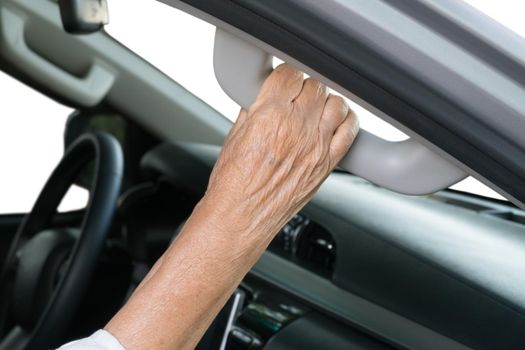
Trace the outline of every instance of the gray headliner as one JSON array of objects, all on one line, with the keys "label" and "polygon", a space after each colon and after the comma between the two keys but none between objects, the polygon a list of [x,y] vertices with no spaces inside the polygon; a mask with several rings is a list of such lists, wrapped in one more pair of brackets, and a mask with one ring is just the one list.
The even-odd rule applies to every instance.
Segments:
[{"label": "gray headliner", "polygon": [[[114,80],[108,93],[105,97],[105,101],[164,140],[173,142],[181,140],[203,142],[220,145],[231,126],[231,122],[208,105],[131,51],[104,32],[98,32],[90,35],[74,36],[68,34],[63,31],[57,4],[50,1],[14,0],[5,0],[0,2],[0,9],[5,8],[19,16],[25,23],[24,32],[14,34],[27,42],[27,46],[38,55],[51,61],[62,69],[80,80],[84,79],[91,66],[102,65],[114,75]],[[64,101],[75,107],[80,105],[75,101],[68,98],[69,94],[61,85],[44,86],[53,97],[59,96]],[[17,68],[31,79],[34,75],[34,67],[20,64]],[[4,49],[4,43],[0,39],[0,48]]]}]

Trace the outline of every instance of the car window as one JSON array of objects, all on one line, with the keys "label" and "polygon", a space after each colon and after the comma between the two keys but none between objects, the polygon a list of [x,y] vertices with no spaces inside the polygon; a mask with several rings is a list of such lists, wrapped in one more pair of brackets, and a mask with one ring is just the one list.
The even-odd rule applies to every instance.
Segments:
[{"label": "car window", "polygon": [[[110,23],[105,28],[108,33],[162,71],[229,119],[235,120],[239,111],[239,106],[224,93],[215,79],[213,68],[213,46],[215,29],[213,25],[159,2],[146,0],[127,1],[123,0],[116,0],[108,2],[111,18]],[[360,126],[388,140],[396,141],[407,139],[405,134],[365,110],[352,102],[353,107],[360,116]],[[146,14],[140,27],[136,26],[136,14]],[[185,32],[191,32],[191,35],[184,35]],[[166,41],[171,44],[165,46]],[[275,60],[274,65],[280,62]]]},{"label": "car window", "polygon": [[[116,39],[141,56],[233,122],[236,118],[240,107],[226,95],[220,87],[215,78],[213,68],[213,46],[215,27],[208,23],[160,2],[147,0],[113,0],[108,3],[111,16],[110,23],[105,27],[107,32]],[[392,126],[353,102],[349,102],[359,118],[361,127],[387,140],[398,141],[406,139],[406,135]],[[466,180],[455,185],[453,189],[499,199],[505,199],[497,193],[475,179],[470,177]],[[136,26],[136,18],[141,18],[141,26]],[[277,59],[274,64],[278,63]]]},{"label": "car window", "polygon": [[[0,157],[2,168],[0,175],[0,214],[29,212],[48,177],[61,158],[63,151],[63,134],[66,120],[72,110],[52,100],[4,73],[0,72],[0,89],[3,95],[0,104]],[[59,207],[59,211],[67,211],[81,208],[86,205],[88,196],[87,191],[74,185],[69,191]]]}]

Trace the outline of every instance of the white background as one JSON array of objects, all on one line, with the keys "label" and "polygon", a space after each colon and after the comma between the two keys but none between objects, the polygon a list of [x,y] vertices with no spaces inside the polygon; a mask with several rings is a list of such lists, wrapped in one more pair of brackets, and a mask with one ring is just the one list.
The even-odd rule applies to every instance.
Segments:
[{"label": "white background", "polygon": [[[152,0],[109,0],[110,12],[110,24],[106,27],[106,31],[233,121],[236,117],[239,107],[223,93],[213,76],[212,58],[214,27],[177,10]],[[0,213],[28,212],[46,179],[63,154],[63,132],[66,119],[72,110],[53,101],[0,72],[0,90],[1,94],[0,113],[0,159],[2,166],[0,174]],[[525,25],[523,20],[524,6],[521,0],[466,0],[471,4],[493,17],[521,35],[525,37]],[[391,140],[400,140],[406,137],[402,133],[355,105],[362,127],[384,138]],[[70,191],[60,210],[74,209],[86,204],[87,192],[77,188]],[[475,180],[471,178],[453,187],[462,190],[499,198],[500,196]]]}]

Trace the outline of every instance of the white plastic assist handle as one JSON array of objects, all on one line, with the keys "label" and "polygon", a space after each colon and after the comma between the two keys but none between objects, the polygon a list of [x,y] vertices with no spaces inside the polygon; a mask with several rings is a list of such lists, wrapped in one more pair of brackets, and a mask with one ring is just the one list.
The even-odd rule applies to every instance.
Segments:
[{"label": "white plastic assist handle", "polygon": [[26,18],[14,11],[3,6],[0,10],[0,47],[3,52],[3,56],[13,65],[24,72],[28,73],[35,80],[69,99],[76,104],[87,107],[94,106],[100,102],[112,87],[115,77],[113,73],[103,66],[93,63],[85,77],[81,78],[75,76],[61,69],[44,58],[35,52],[27,45],[25,38]]},{"label": "white plastic assist handle", "polygon": [[[381,186],[401,193],[413,195],[425,195],[449,187],[468,176],[465,172],[411,138],[400,142],[391,142],[380,138],[364,130],[361,130],[350,151],[339,164],[341,168]],[[216,77],[223,90],[242,107],[248,108],[255,99],[262,84],[272,70],[272,56],[256,46],[218,27],[215,36],[214,59],[214,68]]]}]

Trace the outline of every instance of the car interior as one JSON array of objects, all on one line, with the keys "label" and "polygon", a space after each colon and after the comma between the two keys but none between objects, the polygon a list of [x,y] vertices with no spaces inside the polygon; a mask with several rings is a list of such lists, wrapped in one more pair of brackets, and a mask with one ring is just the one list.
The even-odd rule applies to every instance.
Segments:
[{"label": "car interior", "polygon": [[[393,143],[363,131],[353,149],[305,207],[286,224],[236,290],[199,343],[197,349],[520,349],[525,347],[525,233],[523,148],[523,112],[515,104],[523,82],[517,77],[525,64],[494,43],[495,39],[470,30],[456,18],[483,20],[478,14],[451,1],[414,1],[412,7],[401,1],[340,2],[258,1],[243,0],[222,2],[162,0],[217,26],[214,61],[216,77],[224,91],[242,107],[248,107],[270,69],[273,55],[294,64],[348,97],[353,98],[411,136],[407,141]],[[65,21],[77,2],[44,0],[0,0],[0,69],[51,98],[76,109],[65,124],[64,155],[44,187],[30,213],[0,215],[0,349],[45,349],[89,335],[104,325],[127,300],[165,249],[172,244],[203,193],[231,121],[102,30],[108,13],[96,18]],[[473,79],[467,69],[471,58],[458,49],[425,62],[422,68],[395,55],[413,55],[407,33],[402,51],[386,44],[380,26],[370,14],[423,26],[455,41],[435,40],[435,44],[465,46],[489,74]],[[468,175],[474,175],[510,200],[502,201],[446,189]],[[89,203],[85,209],[58,213],[56,209],[69,187],[74,184],[90,191]],[[332,15],[346,16],[366,32],[361,33],[336,20],[330,21]],[[478,87],[491,77],[507,95]],[[357,41],[362,34],[371,38],[367,46]],[[457,59],[463,68],[439,60]],[[446,92],[439,80],[450,75]],[[421,55],[432,48],[418,43]],[[340,51],[352,43],[352,55]],[[496,122],[485,116],[502,115]],[[451,14],[446,5],[462,12]]]}]

